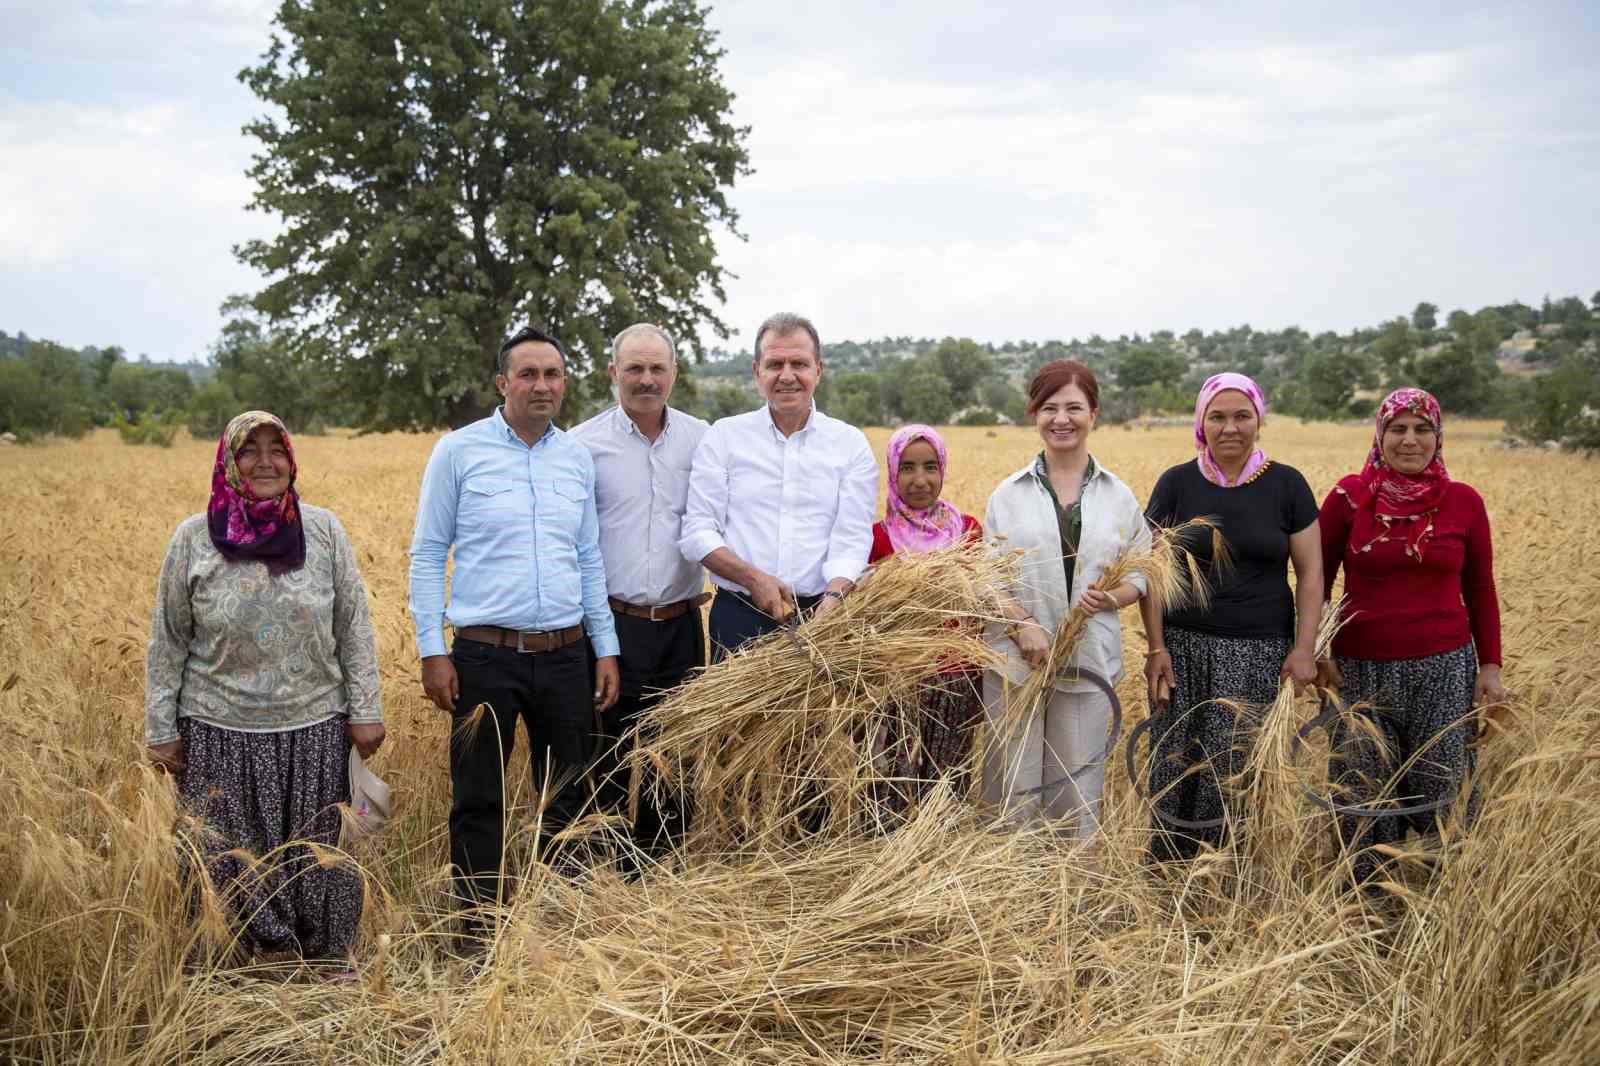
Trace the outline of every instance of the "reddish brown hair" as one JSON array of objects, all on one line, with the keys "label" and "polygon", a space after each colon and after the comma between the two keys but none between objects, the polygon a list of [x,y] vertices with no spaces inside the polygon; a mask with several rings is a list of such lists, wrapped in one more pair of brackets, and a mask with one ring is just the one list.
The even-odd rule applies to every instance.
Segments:
[{"label": "reddish brown hair", "polygon": [[1047,398],[1066,385],[1076,385],[1082,390],[1092,409],[1097,411],[1099,389],[1096,376],[1087,365],[1075,359],[1064,359],[1049,362],[1039,369],[1028,386],[1028,401],[1026,411],[1029,417],[1034,416]]}]

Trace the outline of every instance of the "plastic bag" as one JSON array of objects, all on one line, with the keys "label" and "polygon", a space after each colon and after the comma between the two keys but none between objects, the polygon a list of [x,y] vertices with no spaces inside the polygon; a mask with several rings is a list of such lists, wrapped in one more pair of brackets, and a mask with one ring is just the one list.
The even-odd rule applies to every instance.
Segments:
[{"label": "plastic bag", "polygon": [[341,834],[341,845],[380,833],[387,825],[391,812],[390,787],[365,765],[357,749],[352,745],[349,754],[350,797],[348,813],[344,819]]}]

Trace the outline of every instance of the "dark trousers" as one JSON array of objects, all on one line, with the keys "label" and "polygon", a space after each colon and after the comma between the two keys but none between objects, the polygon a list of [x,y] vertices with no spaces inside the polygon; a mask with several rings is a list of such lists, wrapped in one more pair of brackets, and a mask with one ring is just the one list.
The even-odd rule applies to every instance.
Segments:
[{"label": "dark trousers", "polygon": [[[719,588],[714,597],[708,620],[713,662],[718,662],[747,642],[781,628],[781,624],[769,615],[760,610],[743,594]],[[803,612],[810,612],[822,598],[818,596],[797,596],[798,605]]]},{"label": "dark trousers", "polygon": [[[549,652],[534,654],[457,638],[451,652],[460,687],[450,740],[451,797],[450,848],[458,898],[468,903],[497,900],[505,833],[505,771],[513,748],[517,719],[523,720],[529,739],[534,789],[550,789],[544,798],[538,846],[540,858],[547,858],[547,839],[568,826],[580,811],[587,795],[584,774],[595,751],[595,717],[586,640]],[[488,705],[476,730],[463,722],[480,703]]]},{"label": "dark trousers", "polygon": [[[604,735],[596,764],[597,796],[600,809],[617,813],[627,813],[630,777],[625,761],[637,741],[631,730],[644,712],[706,662],[706,643],[699,610],[692,610],[676,619],[657,621],[613,613],[620,646],[619,669],[621,682],[619,699],[603,716]],[[658,806],[641,782],[637,817],[632,828],[634,841],[642,850],[659,857],[676,844],[687,829],[689,813],[685,795],[674,793]],[[623,857],[624,866],[631,865],[628,857]]]}]

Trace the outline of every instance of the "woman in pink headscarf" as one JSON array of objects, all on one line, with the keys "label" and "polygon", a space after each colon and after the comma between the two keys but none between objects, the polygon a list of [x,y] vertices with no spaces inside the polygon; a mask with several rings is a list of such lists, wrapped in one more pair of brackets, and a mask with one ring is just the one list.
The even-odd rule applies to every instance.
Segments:
[{"label": "woman in pink headscarf", "polygon": [[[933,427],[909,423],[892,434],[887,449],[887,505],[884,519],[873,526],[873,543],[868,562],[875,563],[893,554],[933,551],[983,539],[981,523],[941,498],[948,461],[947,446]],[[889,773],[901,792],[890,800],[890,806],[900,810],[925,793],[941,775],[962,767],[971,748],[973,725],[981,711],[980,673],[957,664],[941,671],[924,692],[920,736],[896,739],[892,744],[894,763]],[[964,782],[954,782],[959,792]]]},{"label": "woman in pink headscarf", "polygon": [[[1276,695],[1283,678],[1303,687],[1315,680],[1315,638],[1323,602],[1323,578],[1316,500],[1304,477],[1292,467],[1267,457],[1258,441],[1268,405],[1260,387],[1246,375],[1225,372],[1208,378],[1197,396],[1194,427],[1195,459],[1167,469],[1153,489],[1145,514],[1154,525],[1169,528],[1205,516],[1218,526],[1230,558],[1213,560],[1210,536],[1196,536],[1186,546],[1200,563],[1211,594],[1207,603],[1178,608],[1159,604],[1152,595],[1140,604],[1149,644],[1146,667],[1152,711],[1149,789],[1155,807],[1151,853],[1158,859],[1192,858],[1202,843],[1218,847],[1227,837],[1228,820],[1243,813],[1227,809],[1219,782],[1242,770],[1247,752],[1241,736]],[[1293,592],[1286,577],[1291,560],[1297,577]]]},{"label": "woman in pink headscarf", "polygon": [[1451,479],[1444,465],[1442,415],[1435,397],[1416,387],[1393,391],[1378,408],[1373,444],[1361,472],[1341,479],[1322,505],[1320,522],[1326,587],[1330,588],[1342,564],[1345,571],[1345,622],[1334,642],[1334,661],[1323,664],[1326,681],[1340,688],[1346,705],[1362,709],[1368,727],[1355,729],[1342,719],[1331,740],[1336,764],[1330,768],[1342,805],[1372,808],[1384,798],[1406,797],[1405,804],[1432,807],[1419,813],[1366,818],[1345,814],[1338,819],[1343,843],[1352,850],[1354,880],[1363,884],[1380,875],[1385,861],[1371,845],[1399,845],[1412,828],[1427,835],[1455,814],[1470,824],[1478,798],[1468,784],[1474,771],[1475,706],[1493,706],[1507,699],[1500,675],[1501,633],[1489,521],[1482,498],[1468,485]]}]

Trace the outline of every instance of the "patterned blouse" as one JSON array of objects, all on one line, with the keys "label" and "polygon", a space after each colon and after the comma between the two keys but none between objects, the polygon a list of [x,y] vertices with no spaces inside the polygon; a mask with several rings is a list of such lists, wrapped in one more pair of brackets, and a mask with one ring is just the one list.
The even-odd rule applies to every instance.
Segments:
[{"label": "patterned blouse", "polygon": [[346,714],[353,723],[382,721],[376,649],[365,590],[350,541],[336,517],[325,509],[301,503],[306,539],[306,561],[302,568],[273,579],[260,561],[228,563],[212,545],[204,513],[185,519],[174,533],[159,578],[147,663],[145,743],[153,746],[178,739],[177,718],[191,717],[230,729],[254,732],[287,732]]}]

